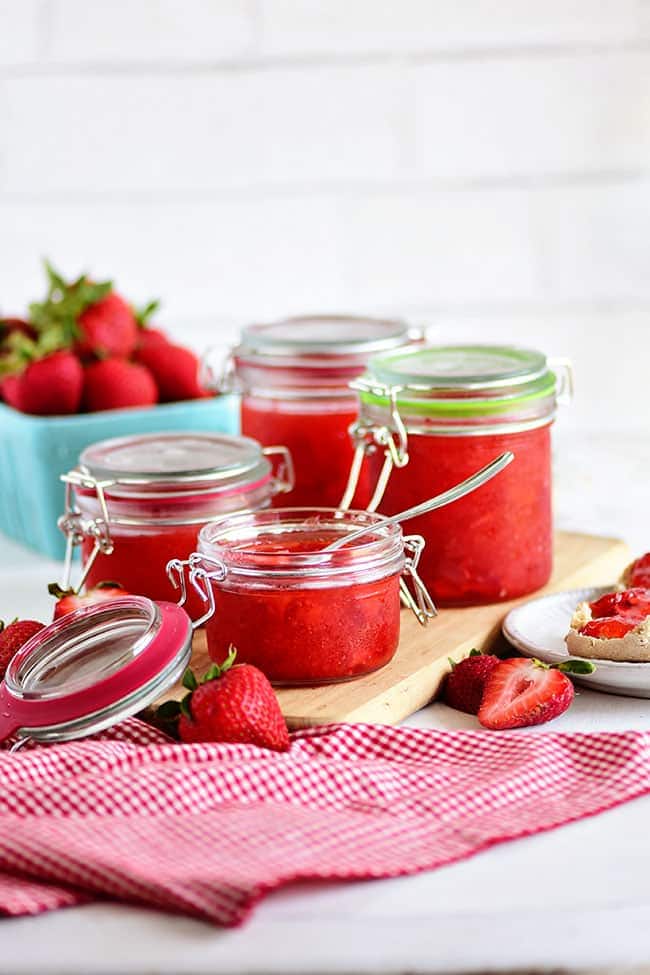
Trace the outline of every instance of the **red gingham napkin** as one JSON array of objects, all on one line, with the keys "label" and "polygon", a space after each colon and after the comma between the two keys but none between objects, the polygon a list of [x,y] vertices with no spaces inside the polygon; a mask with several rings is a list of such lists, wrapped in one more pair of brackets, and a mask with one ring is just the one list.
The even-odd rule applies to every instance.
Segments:
[{"label": "red gingham napkin", "polygon": [[0,756],[0,912],[11,915],[33,914],[102,897],[189,914],[223,925],[239,924],[265,892],[300,878],[357,879],[404,875],[450,863],[502,841],[542,831],[587,816],[650,792],[650,735],[638,732],[596,734],[448,732],[365,725],[338,725],[296,733],[289,753],[279,754],[244,745],[178,745],[134,719],[98,738]]}]

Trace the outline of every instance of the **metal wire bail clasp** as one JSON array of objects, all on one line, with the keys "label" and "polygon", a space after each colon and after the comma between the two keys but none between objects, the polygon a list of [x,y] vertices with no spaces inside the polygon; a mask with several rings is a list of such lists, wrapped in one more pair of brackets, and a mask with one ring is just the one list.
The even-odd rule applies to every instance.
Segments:
[{"label": "metal wire bail clasp", "polygon": [[[81,545],[85,536],[91,536],[94,540],[93,549],[83,568],[81,577],[77,585],[77,592],[82,588],[96,558],[100,554],[111,555],[114,548],[110,533],[110,520],[105,493],[105,488],[111,485],[113,481],[99,481],[89,474],[74,468],[73,470],[61,476],[61,480],[65,483],[65,504],[64,513],[58,520],[58,527],[66,537],[66,548],[64,563],[62,589],[68,589],[70,585],[73,552],[75,547]],[[81,513],[73,500],[73,490],[76,486],[94,492],[100,505],[100,517],[83,521]]]},{"label": "metal wire bail clasp", "polygon": [[[209,556],[194,552],[187,560],[173,559],[168,562],[166,568],[166,574],[174,589],[180,589],[181,593],[177,605],[182,608],[186,602],[188,594],[186,576],[187,569],[190,583],[203,601],[208,604],[207,610],[199,619],[192,621],[192,631],[196,630],[214,615],[215,609],[214,591],[211,585],[212,581],[221,581],[225,578],[227,570],[222,562]],[[213,565],[214,569],[209,570],[204,567],[203,563],[209,563]]]},{"label": "metal wire bail clasp", "polygon": [[265,457],[270,458],[277,459],[277,463],[273,465],[274,468],[271,482],[273,494],[287,493],[294,489],[295,483],[295,473],[293,461],[291,454],[287,447],[280,445],[266,446],[262,449],[262,453]]},{"label": "metal wire bail clasp", "polygon": [[560,405],[564,406],[568,405],[572,402],[574,397],[575,383],[573,365],[571,360],[566,357],[548,357],[547,362],[550,369],[555,373],[557,381],[556,394],[556,402]]},{"label": "metal wire bail clasp", "polygon": [[232,351],[229,352],[225,360],[221,363],[219,368],[213,367],[213,360],[222,354],[221,350],[214,346],[209,346],[201,357],[199,368],[199,383],[206,389],[218,395],[224,395],[233,393],[238,394],[244,390],[237,373]]},{"label": "metal wire bail clasp", "polygon": [[384,452],[384,461],[371,499],[365,509],[370,512],[375,511],[382,499],[393,467],[400,468],[406,466],[409,460],[407,449],[408,445],[408,436],[397,405],[397,395],[403,388],[399,386],[389,387],[360,378],[350,383],[350,388],[375,395],[388,398],[390,414],[390,426],[377,424],[370,420],[361,417],[350,426],[349,431],[355,450],[348,481],[345,492],[339,507],[344,510],[349,508],[357,489],[363,461],[366,456],[381,448]]},{"label": "metal wire bail clasp", "polygon": [[[429,620],[437,616],[437,610],[427,588],[419,575],[417,568],[421,554],[425,545],[425,539],[419,535],[404,536],[405,565],[400,583],[400,588],[403,603],[412,610],[421,625],[426,626]],[[411,578],[413,585],[413,593],[409,587],[407,578]]]}]

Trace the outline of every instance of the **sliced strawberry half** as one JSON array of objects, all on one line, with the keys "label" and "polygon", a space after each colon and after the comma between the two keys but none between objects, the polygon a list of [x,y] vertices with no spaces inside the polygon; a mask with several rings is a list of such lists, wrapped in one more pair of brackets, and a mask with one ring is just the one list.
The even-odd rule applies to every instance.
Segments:
[{"label": "sliced strawberry half", "polygon": [[57,583],[53,583],[48,586],[48,591],[58,599],[54,609],[53,618],[55,620],[79,608],[111,600],[128,595],[127,591],[122,588],[117,582],[99,582],[95,587],[80,595],[74,589],[62,590]]},{"label": "sliced strawberry half", "polygon": [[495,730],[515,728],[545,723],[562,714],[570,705],[574,696],[574,688],[570,679],[559,669],[550,667],[536,660],[513,658],[501,662],[493,669],[486,682],[482,702],[478,714],[478,720],[484,727]]}]

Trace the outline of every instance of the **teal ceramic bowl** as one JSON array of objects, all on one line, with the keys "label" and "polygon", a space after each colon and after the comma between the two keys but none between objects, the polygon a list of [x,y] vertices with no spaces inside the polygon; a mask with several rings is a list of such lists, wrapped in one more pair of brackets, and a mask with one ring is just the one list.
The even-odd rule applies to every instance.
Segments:
[{"label": "teal ceramic bowl", "polygon": [[39,417],[22,414],[0,403],[0,531],[15,540],[52,558],[61,559],[64,553],[64,538],[56,525],[63,510],[65,489],[59,477],[75,466],[82,450],[91,443],[111,437],[163,431],[238,432],[238,412],[236,399],[230,395],[214,398],[138,408],[56,417]]}]

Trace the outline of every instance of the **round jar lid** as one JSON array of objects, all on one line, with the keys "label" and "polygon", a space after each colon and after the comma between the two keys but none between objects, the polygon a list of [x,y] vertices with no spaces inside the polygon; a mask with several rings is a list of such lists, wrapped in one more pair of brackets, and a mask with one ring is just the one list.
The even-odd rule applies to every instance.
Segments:
[{"label": "round jar lid", "polygon": [[319,355],[341,357],[353,355],[367,355],[399,347],[413,339],[413,330],[403,321],[339,315],[315,315],[290,318],[266,324],[254,324],[244,328],[240,345],[234,354],[239,355],[253,354],[291,357]]},{"label": "round jar lid", "polygon": [[382,389],[397,388],[397,404],[435,415],[452,414],[466,416],[505,412],[536,400],[555,396],[556,375],[549,369],[545,355],[537,351],[513,346],[460,345],[456,346],[427,346],[374,357],[370,362],[368,373],[362,380],[362,399],[366,402],[384,403],[386,396]]},{"label": "round jar lid", "polygon": [[219,490],[226,487],[260,481],[270,476],[271,466],[257,441],[246,437],[207,433],[185,432],[164,432],[151,434],[134,435],[100,441],[86,448],[80,455],[79,469],[97,481],[111,481],[110,494],[117,494],[116,486],[123,489],[123,493],[132,494],[134,490],[159,493],[200,490],[205,489]]},{"label": "round jar lid", "polygon": [[21,648],[11,661],[0,689],[0,741],[12,735],[43,741],[64,741],[93,734],[134,714],[153,702],[179,679],[190,659],[192,628],[188,614],[174,603],[156,603],[144,597],[128,596],[76,610],[39,631]]}]

